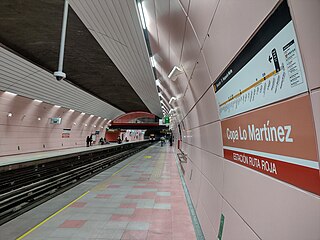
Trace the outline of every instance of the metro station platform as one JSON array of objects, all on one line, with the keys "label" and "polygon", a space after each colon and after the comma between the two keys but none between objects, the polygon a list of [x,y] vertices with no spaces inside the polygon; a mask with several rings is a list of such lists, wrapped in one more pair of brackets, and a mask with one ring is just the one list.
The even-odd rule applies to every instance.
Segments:
[{"label": "metro station platform", "polygon": [[7,240],[13,239],[36,240],[44,239],[53,240],[118,239],[143,239],[180,240],[197,239],[190,214],[184,190],[179,173],[175,154],[168,144],[163,147],[159,144],[155,144],[130,157],[124,161],[99,174],[39,206],[0,226],[0,240]]},{"label": "metro station platform", "polygon": [[[24,167],[35,164],[37,160],[38,161],[44,160],[49,161],[53,161],[69,156],[76,155],[80,153],[95,152],[93,151],[103,150],[110,147],[121,146],[117,143],[109,143],[111,144],[97,145],[93,145],[89,147],[82,147],[70,148],[58,150],[52,150],[39,152],[19,154],[15,155],[5,156],[0,156],[0,169],[7,170],[8,166],[12,166],[10,170],[16,168]],[[120,144],[123,145],[130,144],[136,142],[129,142]]]}]

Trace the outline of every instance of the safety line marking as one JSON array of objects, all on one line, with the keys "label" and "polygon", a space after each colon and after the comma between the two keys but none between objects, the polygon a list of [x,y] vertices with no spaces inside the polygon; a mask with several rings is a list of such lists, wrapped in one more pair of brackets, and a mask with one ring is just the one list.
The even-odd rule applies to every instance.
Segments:
[{"label": "safety line marking", "polygon": [[87,191],[76,199],[71,202],[53,214],[41,222],[18,238],[15,240],[20,240],[22,239],[31,233],[38,228],[51,219],[55,216],[57,215],[71,205],[83,197],[90,192],[88,191]]},{"label": "safety line marking", "polygon": [[130,163],[132,162],[136,159],[133,159],[133,160],[128,163],[123,167],[111,175],[112,176],[114,176],[124,169],[130,165],[128,164],[132,164]]}]

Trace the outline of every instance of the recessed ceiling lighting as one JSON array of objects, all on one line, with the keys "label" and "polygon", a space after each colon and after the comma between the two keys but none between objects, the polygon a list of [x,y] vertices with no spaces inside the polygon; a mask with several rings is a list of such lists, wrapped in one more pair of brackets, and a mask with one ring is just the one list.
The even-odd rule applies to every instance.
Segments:
[{"label": "recessed ceiling lighting", "polygon": [[35,102],[39,102],[39,103],[43,102],[43,101],[35,99],[34,100]]},{"label": "recessed ceiling lighting", "polygon": [[4,92],[10,95],[16,96],[17,94],[7,91]]},{"label": "recessed ceiling lighting", "polygon": [[10,117],[14,116],[13,115],[10,111],[7,116]]},{"label": "recessed ceiling lighting", "polygon": [[37,118],[39,122],[41,119],[40,117]]},{"label": "recessed ceiling lighting", "polygon": [[70,112],[74,112],[74,110],[73,109],[69,109]]},{"label": "recessed ceiling lighting", "polygon": [[53,106],[59,108],[62,107],[58,105],[55,105]]}]

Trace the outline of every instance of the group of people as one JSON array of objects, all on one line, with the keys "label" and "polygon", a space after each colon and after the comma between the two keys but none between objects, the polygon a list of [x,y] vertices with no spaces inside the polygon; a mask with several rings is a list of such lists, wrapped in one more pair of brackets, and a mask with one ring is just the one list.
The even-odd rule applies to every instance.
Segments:
[{"label": "group of people", "polygon": [[[160,139],[161,145],[162,146],[165,144],[166,140],[164,136],[163,135]],[[173,135],[171,134],[169,138],[169,142],[171,147],[173,144],[173,140],[174,142],[173,137]]]},{"label": "group of people", "polygon": [[87,147],[92,146],[93,139],[92,138],[92,134],[91,136],[87,136],[86,141],[86,145]]},{"label": "group of people", "polygon": [[[92,146],[93,141],[92,134],[91,136],[87,136],[86,141],[86,145],[87,147]],[[99,141],[100,146],[101,145],[108,144],[110,143],[105,139],[107,138],[103,138],[101,137]]]}]

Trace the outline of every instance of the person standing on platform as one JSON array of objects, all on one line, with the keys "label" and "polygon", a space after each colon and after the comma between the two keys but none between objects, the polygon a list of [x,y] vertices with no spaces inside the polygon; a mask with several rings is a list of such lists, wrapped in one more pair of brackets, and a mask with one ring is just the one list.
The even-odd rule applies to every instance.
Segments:
[{"label": "person standing on platform", "polygon": [[90,139],[89,142],[90,142],[90,146],[92,146],[93,139],[92,136],[92,134],[89,139]]},{"label": "person standing on platform", "polygon": [[89,147],[90,142],[90,138],[91,137],[87,136],[86,141],[86,146]]},{"label": "person standing on platform", "polygon": [[173,138],[172,134],[171,134],[169,139],[170,145],[171,147],[173,144]]}]

